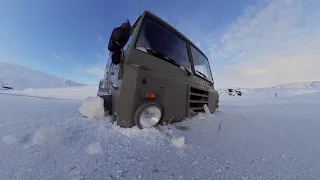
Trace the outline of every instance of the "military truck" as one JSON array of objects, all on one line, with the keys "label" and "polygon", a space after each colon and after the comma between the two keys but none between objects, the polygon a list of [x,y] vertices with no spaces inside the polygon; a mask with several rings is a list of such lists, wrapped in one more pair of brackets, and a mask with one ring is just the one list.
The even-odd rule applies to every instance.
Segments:
[{"label": "military truck", "polygon": [[103,98],[106,115],[111,117],[120,126],[126,128],[137,126],[140,128],[150,128],[155,126],[177,122],[200,112],[204,112],[205,108],[213,113],[219,105],[219,95],[215,88],[210,66],[208,59],[204,53],[192,42],[179,31],[159,17],[148,11],[144,11],[132,26],[129,21],[123,23],[121,26],[114,29],[111,35],[108,48],[110,52],[108,60],[106,64],[104,77],[100,80],[99,85],[98,96]]}]

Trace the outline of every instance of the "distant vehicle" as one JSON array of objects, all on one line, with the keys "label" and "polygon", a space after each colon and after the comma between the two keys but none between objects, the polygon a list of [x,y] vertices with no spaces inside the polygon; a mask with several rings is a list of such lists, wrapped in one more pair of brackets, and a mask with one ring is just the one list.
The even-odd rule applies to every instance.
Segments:
[{"label": "distant vehicle", "polygon": [[2,87],[2,89],[7,90],[13,90],[13,87],[9,86],[8,83],[3,82]]},{"label": "distant vehicle", "polygon": [[213,114],[218,106],[219,100],[219,95],[215,88],[209,62],[204,53],[193,43],[176,29],[149,11],[144,11],[133,25],[128,21],[113,30],[108,47],[110,54],[106,67],[104,77],[100,80],[99,85],[98,96],[104,99],[104,106],[106,115],[110,115],[117,124],[122,127],[129,128],[136,125],[140,128],[149,128],[161,124],[165,124],[177,122],[200,112],[204,112],[204,108],[205,104]]}]

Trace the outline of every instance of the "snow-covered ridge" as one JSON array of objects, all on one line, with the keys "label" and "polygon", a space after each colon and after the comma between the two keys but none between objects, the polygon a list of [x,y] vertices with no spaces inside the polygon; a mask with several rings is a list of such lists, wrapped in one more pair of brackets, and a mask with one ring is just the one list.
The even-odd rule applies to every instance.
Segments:
[{"label": "snow-covered ridge", "polygon": [[306,94],[315,92],[320,90],[320,81],[313,81],[309,82],[296,82],[284,84],[277,85],[272,87],[262,88],[225,88],[217,89],[221,97],[238,97],[240,96],[262,98],[279,97],[295,95]]},{"label": "snow-covered ridge", "polygon": [[313,81],[309,82],[299,82],[289,83],[277,85],[272,88],[307,88],[316,89],[320,89],[320,81]]},{"label": "snow-covered ridge", "polygon": [[32,88],[36,89],[41,88],[53,88],[64,87],[81,86],[84,84],[77,83],[73,81],[62,78],[42,72],[25,67],[20,65],[0,62],[0,89],[23,89]]},{"label": "snow-covered ridge", "polygon": [[95,97],[97,96],[98,86],[77,86],[79,87],[74,87],[54,88],[34,89],[16,90],[4,91],[0,92],[1,93],[22,96],[36,97],[48,99],[52,99],[71,100],[76,100],[80,101],[84,100],[88,97]]}]

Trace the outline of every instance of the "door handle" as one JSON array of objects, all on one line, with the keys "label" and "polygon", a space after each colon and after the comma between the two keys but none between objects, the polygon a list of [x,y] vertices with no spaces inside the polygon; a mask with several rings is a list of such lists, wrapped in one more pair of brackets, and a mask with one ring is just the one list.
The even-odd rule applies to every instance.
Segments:
[{"label": "door handle", "polygon": [[114,75],[114,72],[110,72],[110,75]]},{"label": "door handle", "polygon": [[111,82],[113,89],[118,90],[118,85],[117,85],[112,82]]}]

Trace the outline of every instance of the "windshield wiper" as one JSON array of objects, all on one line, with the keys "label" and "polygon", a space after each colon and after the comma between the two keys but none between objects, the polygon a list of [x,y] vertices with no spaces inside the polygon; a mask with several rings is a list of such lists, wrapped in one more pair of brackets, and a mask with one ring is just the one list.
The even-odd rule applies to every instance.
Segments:
[{"label": "windshield wiper", "polygon": [[191,74],[191,72],[186,69],[174,60],[173,59],[169,57],[164,55],[161,53],[155,51],[150,48],[146,47],[148,48],[145,48],[147,52],[152,54],[157,57],[162,59],[176,66],[177,66],[186,71],[188,76],[192,75]]},{"label": "windshield wiper", "polygon": [[201,72],[197,70],[195,71],[200,74],[205,78],[208,79],[206,75]]},{"label": "windshield wiper", "polygon": [[196,72],[203,76],[207,81],[209,81],[211,85],[213,84],[208,78],[205,74],[197,70],[196,71]]}]

